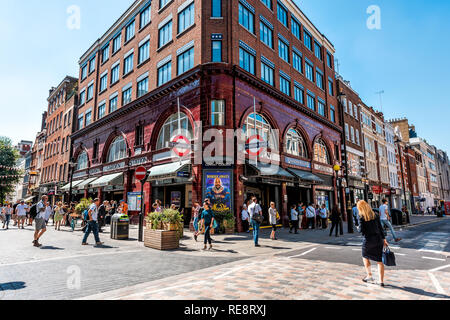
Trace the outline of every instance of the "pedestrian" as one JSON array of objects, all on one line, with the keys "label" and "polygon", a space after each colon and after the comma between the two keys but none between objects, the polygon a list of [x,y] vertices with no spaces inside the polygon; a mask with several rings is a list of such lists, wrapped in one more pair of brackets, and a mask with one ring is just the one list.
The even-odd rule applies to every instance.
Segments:
[{"label": "pedestrian", "polygon": [[319,217],[320,215],[322,229],[327,229],[327,219],[329,214],[328,209],[327,209],[325,204],[322,204],[322,208],[320,210]]},{"label": "pedestrian", "polygon": [[205,202],[200,216],[201,222],[205,229],[204,240],[204,246],[203,250],[207,250],[207,244],[209,244],[209,250],[213,249],[212,248],[212,241],[210,233],[213,228],[214,224],[214,214],[209,203]]},{"label": "pedestrian", "polygon": [[108,201],[105,201],[99,206],[98,211],[98,217],[99,233],[103,233],[102,228],[105,224],[105,220],[107,212],[107,207],[109,203]]},{"label": "pedestrian", "polygon": [[16,226],[18,222],[16,210],[17,206],[20,204],[20,200],[17,200],[15,204],[14,204],[12,208],[13,208],[12,221],[13,219],[13,226]]},{"label": "pedestrian", "polygon": [[4,215],[4,219],[3,228],[5,228],[5,225],[7,230],[9,229],[9,225],[13,211],[13,209],[10,203],[8,203],[2,210],[2,211]]},{"label": "pedestrian", "polygon": [[62,202],[61,201],[57,203],[57,204],[54,211],[54,216],[55,230],[61,231],[60,230],[61,223],[64,217],[64,210]]},{"label": "pedestrian", "polygon": [[331,236],[333,232],[334,228],[335,230],[335,236],[338,237],[338,227],[341,227],[342,230],[341,216],[340,209],[336,206],[332,209],[331,216],[332,225],[329,236]]},{"label": "pedestrian", "polygon": [[379,274],[379,285],[384,287],[384,265],[382,261],[382,256],[384,247],[389,245],[384,236],[384,231],[382,226],[380,217],[373,212],[367,202],[363,201],[359,201],[357,205],[360,217],[361,229],[361,233],[363,234],[364,238],[362,249],[362,255],[365,268],[367,275],[363,280],[364,282],[369,283],[373,282],[370,260],[377,262]]},{"label": "pedestrian", "polygon": [[270,207],[268,211],[269,215],[269,222],[272,227],[272,231],[270,237],[271,240],[279,240],[276,238],[277,220],[279,219],[279,215],[274,202],[270,202]]},{"label": "pedestrian", "polygon": [[45,221],[46,213],[46,209],[49,205],[48,200],[48,196],[44,195],[39,202],[36,207],[37,213],[35,220],[35,230],[33,244],[35,247],[39,247],[43,246],[39,243],[39,240],[46,231],[46,219]]},{"label": "pedestrian", "polygon": [[155,207],[155,212],[162,212],[162,210],[161,201],[157,199],[156,201],[155,199],[156,209]]},{"label": "pedestrian", "polygon": [[197,243],[198,239],[199,229],[198,223],[199,225],[199,217],[201,214],[202,209],[198,201],[196,201],[194,202],[194,206],[192,209],[193,224],[194,232],[194,239]]},{"label": "pedestrian", "polygon": [[319,229],[321,226],[320,209],[320,205],[318,204],[319,205],[315,205],[315,224],[317,229]]},{"label": "pedestrian", "polygon": [[301,202],[300,202],[297,207],[297,211],[299,212],[299,229],[303,229],[305,212],[305,208],[303,203]]},{"label": "pedestrian", "polygon": [[390,217],[388,205],[387,206],[388,201],[386,199],[382,199],[382,204],[379,208],[379,209],[381,224],[383,227],[388,227],[396,243],[402,240],[401,238],[397,237],[397,236],[394,230],[390,221]]},{"label": "pedestrian", "polygon": [[244,232],[250,233],[249,232],[251,231],[249,230],[250,224],[248,210],[246,203],[245,205],[244,203],[241,214],[241,218],[243,226]]},{"label": "pedestrian", "polygon": [[127,203],[123,200],[120,201],[119,209],[120,213],[126,215],[128,215],[128,207]]},{"label": "pedestrian", "polygon": [[98,207],[100,203],[99,199],[97,198],[93,200],[93,201],[89,207],[88,213],[88,217],[87,226],[84,237],[82,243],[82,245],[88,245],[87,240],[91,232],[93,232],[96,243],[96,246],[100,246],[103,244],[100,240],[98,232],[98,223],[97,225],[98,217]]},{"label": "pedestrian", "polygon": [[24,229],[24,224],[27,218],[27,213],[29,210],[29,206],[26,204],[25,204],[23,200],[21,200],[19,205],[18,206],[17,205],[15,210],[17,218],[17,225],[18,229]]},{"label": "pedestrian", "polygon": [[3,229],[5,225],[5,213],[4,215],[5,207],[7,207],[2,204],[4,203],[0,203],[0,221],[3,222]]},{"label": "pedestrian", "polygon": [[352,210],[352,212],[355,223],[356,226],[359,227],[359,212],[357,206],[357,204],[354,204]]},{"label": "pedestrian", "polygon": [[253,230],[253,236],[255,247],[260,247],[259,242],[259,232],[260,226],[263,221],[262,210],[259,204],[257,203],[258,201],[256,197],[252,197],[252,203],[250,204],[248,208],[249,214],[250,217]]},{"label": "pedestrian", "polygon": [[315,229],[315,217],[316,215],[314,205],[313,203],[310,203],[306,210],[307,225],[307,229],[309,229],[310,224],[311,226],[312,227],[310,228]]},{"label": "pedestrian", "polygon": [[50,218],[53,214],[53,210],[51,205],[47,200],[47,205],[45,209],[45,220],[47,226]]},{"label": "pedestrian", "polygon": [[291,206],[290,216],[291,224],[289,232],[290,233],[292,233],[293,228],[295,230],[295,234],[298,234],[298,222],[299,224],[298,217],[298,213],[296,205],[295,204]]}]

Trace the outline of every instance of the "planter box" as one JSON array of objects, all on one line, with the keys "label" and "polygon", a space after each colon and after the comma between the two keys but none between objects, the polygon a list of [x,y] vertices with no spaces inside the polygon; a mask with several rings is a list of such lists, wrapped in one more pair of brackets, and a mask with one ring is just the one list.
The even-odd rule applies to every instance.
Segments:
[{"label": "planter box", "polygon": [[234,234],[234,228],[225,228],[225,234]]},{"label": "planter box", "polygon": [[176,224],[167,223],[163,223],[163,227],[165,231],[177,231],[178,229],[178,225]]},{"label": "planter box", "polygon": [[146,229],[144,232],[144,243],[145,247],[147,247],[159,250],[170,250],[179,248],[179,237],[177,231],[172,231],[156,230]]}]

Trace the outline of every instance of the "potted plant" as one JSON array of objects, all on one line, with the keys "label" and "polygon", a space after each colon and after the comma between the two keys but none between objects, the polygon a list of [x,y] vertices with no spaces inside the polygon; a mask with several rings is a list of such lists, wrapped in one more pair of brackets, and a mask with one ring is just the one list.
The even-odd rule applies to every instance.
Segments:
[{"label": "potted plant", "polygon": [[167,209],[163,211],[163,222],[164,230],[171,231],[178,231],[180,227],[180,220],[182,223],[183,219],[179,211],[171,209]]},{"label": "potted plant", "polygon": [[182,217],[177,210],[167,209],[161,212],[157,212],[149,213],[146,218],[147,226],[144,232],[144,245],[147,247],[160,250],[170,250],[179,248],[180,233],[179,229],[183,230]]},{"label": "potted plant", "polygon": [[231,212],[230,212],[226,214],[223,220],[223,226],[225,230],[225,234],[233,234],[235,229],[235,224],[236,220],[234,216]]}]

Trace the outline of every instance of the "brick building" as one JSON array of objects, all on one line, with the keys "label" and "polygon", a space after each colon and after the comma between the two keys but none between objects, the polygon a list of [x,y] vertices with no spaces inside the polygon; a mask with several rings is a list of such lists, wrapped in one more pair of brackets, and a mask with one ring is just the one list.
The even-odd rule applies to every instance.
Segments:
[{"label": "brick building", "polygon": [[337,81],[338,92],[343,95],[341,99],[344,123],[345,142],[342,146],[347,158],[348,174],[349,199],[352,204],[354,204],[359,200],[363,200],[367,199],[367,193],[366,186],[364,182],[365,163],[364,148],[361,125],[361,100],[358,93],[353,90],[349,82],[338,76]]},{"label": "brick building", "polygon": [[75,106],[76,104],[78,79],[67,76],[56,88],[54,87],[49,90],[48,105],[46,120],[46,134],[42,168],[40,183],[40,195],[44,194],[48,194],[52,200],[61,199],[62,194],[60,189],[68,180],[68,163],[70,159],[72,126]]},{"label": "brick building", "polygon": [[[237,214],[248,197],[255,195],[260,199],[265,213],[270,201],[275,201],[286,224],[289,205],[300,202],[315,202],[333,206],[337,197],[333,167],[336,162],[341,162],[339,114],[334,75],[334,47],[291,0],[272,1],[248,0],[217,1],[195,0],[176,0],[172,1],[136,1],[91,47],[80,59],[80,103],[77,114],[77,131],[72,135],[77,166],[74,175],[74,184],[83,185],[83,196],[97,196],[103,199],[127,199],[129,192],[140,190],[140,182],[134,180],[134,170],[140,164],[150,169],[150,178],[143,188],[147,211],[152,201],[159,199],[166,205],[175,203],[189,214],[193,202],[207,196],[210,185],[219,182],[225,185],[230,200],[224,208]],[[212,158],[198,162],[192,157],[179,162],[171,150],[171,138],[178,129],[183,129],[192,140],[208,129],[243,129],[245,140],[258,134],[265,138],[266,150],[260,155],[258,164],[236,164],[237,157],[245,152],[234,147],[231,155],[218,148]],[[269,161],[276,162],[276,171],[268,175],[260,164]],[[238,217],[238,226],[241,231],[241,221]]]}]

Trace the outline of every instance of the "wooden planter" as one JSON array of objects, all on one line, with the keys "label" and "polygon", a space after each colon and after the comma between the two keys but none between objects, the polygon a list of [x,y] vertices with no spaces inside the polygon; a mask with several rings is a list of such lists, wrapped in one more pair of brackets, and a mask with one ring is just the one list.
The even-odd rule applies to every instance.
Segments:
[{"label": "wooden planter", "polygon": [[179,240],[178,231],[172,231],[158,230],[146,229],[144,232],[144,243],[145,247],[147,247],[159,250],[170,250],[179,248]]},{"label": "wooden planter", "polygon": [[163,223],[163,229],[166,231],[176,231],[178,230],[178,226],[177,224],[167,223]]},{"label": "wooden planter", "polygon": [[234,228],[227,228],[226,226],[225,230],[225,234],[234,234]]}]

